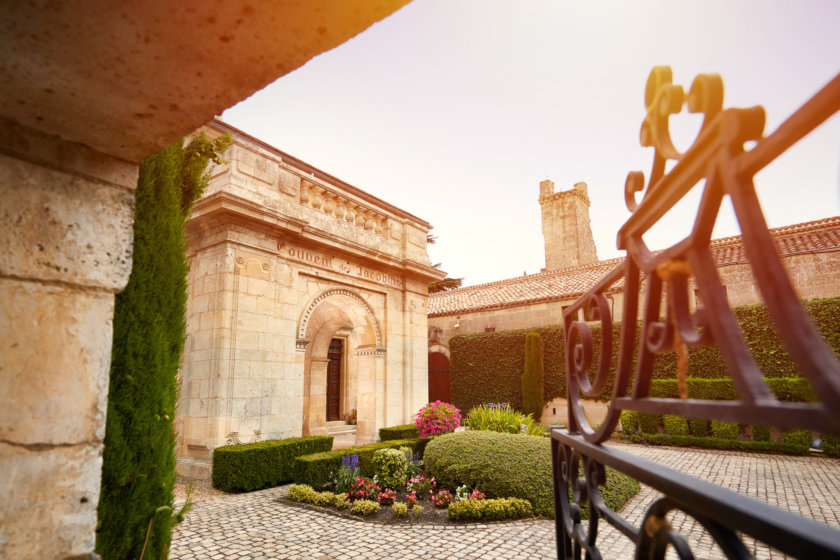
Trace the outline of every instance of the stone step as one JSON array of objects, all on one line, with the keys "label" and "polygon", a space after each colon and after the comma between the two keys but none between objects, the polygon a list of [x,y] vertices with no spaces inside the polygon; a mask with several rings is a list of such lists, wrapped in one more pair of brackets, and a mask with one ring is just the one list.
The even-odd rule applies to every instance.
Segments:
[{"label": "stone step", "polygon": [[356,435],[356,426],[346,425],[342,427],[328,427],[327,431],[328,435],[334,435],[332,436],[341,435]]}]

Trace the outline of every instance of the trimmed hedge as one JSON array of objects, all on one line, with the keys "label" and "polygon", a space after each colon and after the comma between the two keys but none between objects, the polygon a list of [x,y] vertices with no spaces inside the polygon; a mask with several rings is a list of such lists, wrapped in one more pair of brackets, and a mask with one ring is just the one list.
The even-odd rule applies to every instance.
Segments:
[{"label": "trimmed hedge", "polygon": [[[512,497],[525,499],[532,503],[536,515],[552,518],[554,513],[550,443],[550,438],[483,431],[466,431],[442,435],[429,443],[424,459],[427,474],[434,477],[438,484],[452,490],[461,485],[480,488],[488,497],[503,498]],[[629,477],[607,467],[607,483],[601,490],[604,501],[611,509],[617,510],[631,497],[639,491],[639,483]]]},{"label": "trimmed hedge", "polygon": [[[751,353],[765,377],[774,378],[800,377],[801,373],[777,336],[775,327],[764,304],[733,307],[732,309]],[[806,312],[810,315],[823,338],[831,349],[840,357],[840,331],[837,327],[840,322],[840,297],[807,300],[802,302]],[[717,346],[703,348],[689,347],[689,363],[688,376],[693,377],[718,378],[728,377],[727,369]],[[676,374],[676,360],[675,353],[658,355],[653,377],[666,378],[674,378]]]},{"label": "trimmed hedge", "polygon": [[[687,390],[689,398],[704,400],[738,400],[738,395],[733,382],[731,378],[721,379],[687,378]],[[795,402],[813,402],[818,400],[817,396],[807,379],[800,377],[770,378],[765,377],[764,381],[780,401]],[[654,398],[679,398],[676,379],[655,379],[651,381],[650,396]]]},{"label": "trimmed hedge", "polygon": [[543,395],[543,374],[542,343],[539,333],[528,332],[525,339],[525,358],[524,371],[521,378],[521,387],[523,402],[523,411],[525,415],[530,415],[539,422],[545,402]]},{"label": "trimmed hedge", "polygon": [[408,424],[404,425],[400,425],[388,428],[380,428],[379,433],[379,437],[382,442],[394,440],[411,439],[418,439],[419,435],[415,424]]},{"label": "trimmed hedge", "polygon": [[216,448],[213,455],[212,483],[215,488],[228,492],[245,492],[274,487],[293,480],[294,461],[296,457],[331,450],[333,443],[333,436],[309,436],[282,440],[272,440],[247,444],[227,446]]},{"label": "trimmed hedge", "polygon": [[[450,339],[451,362],[450,369],[453,404],[462,410],[490,402],[508,402],[516,409],[523,410],[523,403],[520,377],[525,365],[525,338],[528,332],[540,333],[544,348],[543,393],[546,401],[566,395],[564,329],[560,324],[535,328],[460,335]],[[808,386],[791,380],[802,376],[779,341],[764,304],[732,308],[755,360],[765,376],[772,379],[782,378],[789,381],[770,381],[771,388],[782,401],[813,401],[816,397]],[[803,305],[830,348],[840,357],[840,297],[806,300]],[[689,378],[725,379],[728,384],[728,373],[718,347],[689,347]],[[673,389],[663,386],[658,390],[667,391],[667,395],[653,392],[652,396],[675,396],[676,358],[674,353],[657,355],[653,375],[674,385]],[[593,346],[593,372],[597,371],[600,342],[600,324],[592,324]],[[694,398],[705,398],[704,390],[720,394],[721,389],[702,385],[696,380],[693,394],[689,385],[689,394]],[[613,322],[614,344],[620,339],[621,322]],[[605,401],[612,393],[612,378],[602,394]],[[616,370],[617,346],[611,357],[611,369]],[[640,329],[636,329],[637,347]]]},{"label": "trimmed hedge", "polygon": [[[767,451],[776,451],[786,453],[803,454],[808,451],[812,442],[811,431],[802,429],[788,430],[782,432],[782,442],[770,442],[770,428],[765,426],[751,426],[752,441],[740,439],[741,427],[736,423],[712,420],[685,419],[677,416],[645,414],[630,410],[621,412],[622,437],[634,442],[646,442],[667,445],[689,446],[693,445],[710,448]],[[838,455],[840,437],[826,434],[823,448],[826,455]],[[649,421],[646,427],[641,421],[641,417],[647,417]],[[660,424],[664,426],[664,434],[660,433],[658,428]],[[706,437],[710,431],[712,437]]]},{"label": "trimmed hedge", "polygon": [[341,465],[342,457],[355,453],[359,456],[359,466],[362,476],[371,477],[376,473],[372,462],[374,452],[380,449],[407,447],[414,452],[418,452],[422,455],[431,438],[396,440],[317,453],[296,457],[294,461],[293,472],[293,482],[300,484],[305,484],[317,489],[325,487],[331,480],[333,473],[337,473]]},{"label": "trimmed hedge", "polygon": [[527,500],[516,498],[499,498],[501,499],[465,500],[454,502],[448,506],[448,519],[455,521],[465,521],[517,519],[533,516],[533,509],[531,503]]},{"label": "trimmed hedge", "polygon": [[777,443],[761,441],[743,441],[691,436],[676,436],[665,434],[644,434],[643,436],[633,435],[626,439],[638,443],[643,442],[660,445],[691,447],[697,447],[727,450],[773,452],[800,455],[805,455],[810,447],[788,443]]}]

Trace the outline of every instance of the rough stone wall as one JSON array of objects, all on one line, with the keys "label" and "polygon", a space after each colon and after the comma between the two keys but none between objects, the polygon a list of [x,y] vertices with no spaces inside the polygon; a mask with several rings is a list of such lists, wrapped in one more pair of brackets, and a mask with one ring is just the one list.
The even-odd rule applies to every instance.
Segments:
[{"label": "rough stone wall", "polygon": [[4,503],[0,517],[0,556],[11,558],[61,558],[88,555],[94,550],[110,363],[114,294],[127,284],[131,263],[132,221],[137,167],[79,145],[0,120],[0,357],[0,392],[5,406],[0,407],[0,490]]},{"label": "rough stone wall", "polygon": [[[562,323],[562,308],[574,302],[574,299],[503,308],[495,310],[460,313],[429,318],[429,327],[440,328],[438,341],[446,347],[450,338],[457,335],[485,331],[489,326],[499,330],[507,330]],[[781,260],[800,300],[840,296],[840,251],[826,251],[785,257]],[[726,290],[729,306],[749,305],[763,302],[749,263],[737,263],[720,266],[716,269]],[[612,294],[613,320],[620,320],[624,298],[622,293]],[[693,309],[697,304],[697,297],[693,294],[697,284],[691,279],[688,286],[692,293],[689,299]],[[639,317],[641,317],[646,283],[642,283]],[[460,327],[455,328],[456,321]]]},{"label": "rough stone wall", "polygon": [[[840,251],[821,252],[783,257],[782,263],[800,300],[840,296]],[[730,306],[736,306],[753,304],[762,302],[760,291],[755,281],[749,263],[739,263],[719,267],[717,271],[726,290]],[[692,280],[691,286],[693,290],[695,286]]]},{"label": "rough stone wall", "polygon": [[594,263],[598,261],[594,239],[592,235],[589,213],[590,203],[586,184],[581,182],[575,184],[573,189],[554,193],[554,182],[548,180],[540,182],[540,196],[539,201],[541,209],[542,225],[545,247],[546,270],[551,270]]}]

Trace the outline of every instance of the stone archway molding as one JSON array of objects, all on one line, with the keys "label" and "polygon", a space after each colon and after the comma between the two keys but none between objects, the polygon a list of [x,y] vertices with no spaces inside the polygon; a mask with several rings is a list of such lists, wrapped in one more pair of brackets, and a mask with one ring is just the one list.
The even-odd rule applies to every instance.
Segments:
[{"label": "stone archway molding", "polygon": [[300,351],[305,349],[306,344],[309,342],[305,337],[306,330],[310,319],[315,310],[319,304],[328,298],[334,296],[346,296],[352,299],[361,305],[369,316],[374,328],[375,340],[376,347],[384,347],[381,326],[374,313],[373,309],[367,301],[358,293],[347,288],[330,288],[325,290],[313,298],[311,302],[304,308],[298,323],[296,348]]}]

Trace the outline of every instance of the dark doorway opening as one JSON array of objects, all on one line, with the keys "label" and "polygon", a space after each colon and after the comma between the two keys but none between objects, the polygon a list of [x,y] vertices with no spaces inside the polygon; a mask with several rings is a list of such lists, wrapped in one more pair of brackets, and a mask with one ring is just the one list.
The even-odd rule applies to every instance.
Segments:
[{"label": "dark doorway opening", "polygon": [[343,349],[343,341],[340,339],[332,339],[328,352],[327,381],[327,412],[326,410],[327,421],[336,421],[341,419],[340,410],[341,377]]},{"label": "dark doorway opening", "polygon": [[438,352],[429,353],[429,373],[428,377],[429,383],[429,401],[432,402],[438,400],[449,403],[451,399],[449,368],[449,359],[445,354]]}]

